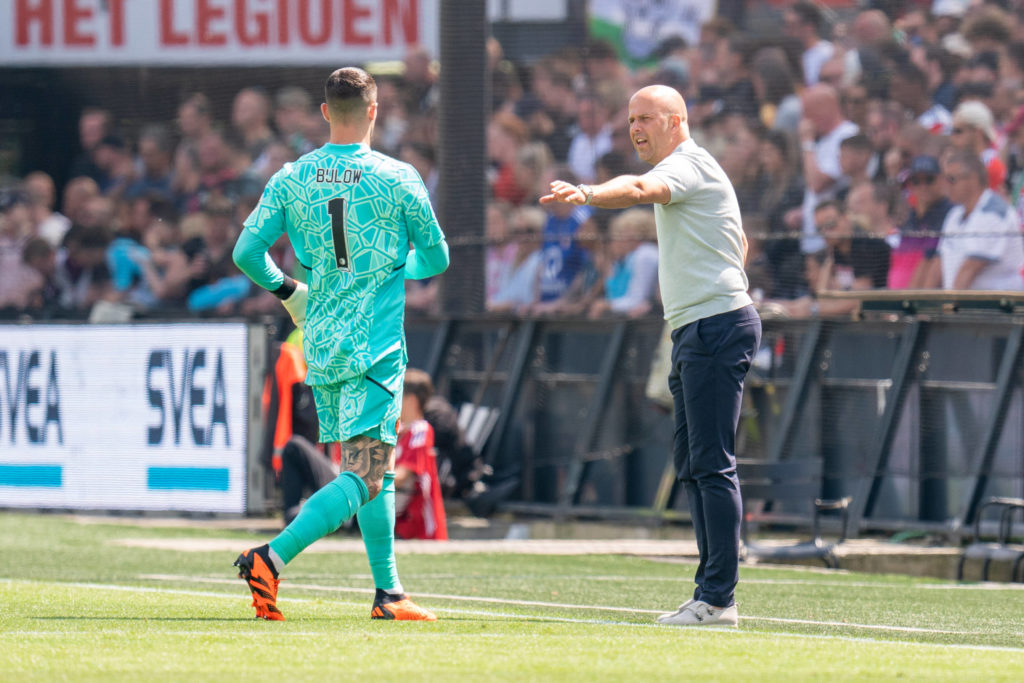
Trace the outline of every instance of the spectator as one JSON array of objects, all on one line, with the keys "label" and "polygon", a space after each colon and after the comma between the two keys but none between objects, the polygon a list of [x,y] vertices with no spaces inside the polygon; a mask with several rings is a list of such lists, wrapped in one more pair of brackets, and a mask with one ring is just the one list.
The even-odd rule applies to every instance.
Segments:
[{"label": "spectator", "polygon": [[802,97],[804,117],[799,124],[799,135],[806,186],[803,205],[803,229],[805,236],[800,246],[805,253],[812,253],[824,248],[824,239],[815,232],[815,207],[820,203],[835,196],[842,173],[839,164],[840,142],[858,132],[857,126],[843,117],[835,89],[828,85],[819,84],[806,89]]},{"label": "spectator", "polygon": [[888,180],[896,183],[896,178],[887,176],[884,160],[886,154],[895,146],[904,118],[904,111],[902,106],[896,102],[888,100],[874,100],[869,105],[867,115],[865,132],[871,141],[873,149],[873,155],[869,163],[869,173],[874,180]]},{"label": "spectator", "polygon": [[400,158],[414,167],[419,174],[429,194],[432,206],[437,210],[437,190],[439,175],[435,162],[435,152],[432,146],[416,142],[409,142],[402,145],[400,149]]},{"label": "spectator", "polygon": [[96,146],[92,154],[99,172],[98,184],[102,194],[117,199],[121,197],[133,180],[135,172],[134,161],[123,139],[116,135],[111,134],[104,137]]},{"label": "spectator", "polygon": [[595,178],[595,165],[598,159],[612,148],[611,129],[608,119],[608,114],[604,105],[595,95],[580,97],[578,105],[578,132],[573,136],[568,153],[568,165],[575,175],[583,182],[593,182]]},{"label": "spectator", "polygon": [[488,297],[486,305],[489,312],[512,312],[520,314],[528,312],[539,300],[539,289],[540,273],[543,261],[543,254],[539,247],[547,216],[543,210],[530,206],[515,209],[510,220],[509,243],[516,248],[510,262],[496,283],[494,294]]},{"label": "spectator", "polygon": [[834,55],[835,49],[832,43],[822,38],[824,26],[824,18],[821,10],[817,4],[802,0],[790,6],[784,13],[785,32],[799,41],[803,49],[801,60],[805,85],[811,86],[817,83],[822,64]]},{"label": "spectator", "polygon": [[51,310],[58,306],[61,296],[59,285],[56,279],[56,250],[50,242],[43,238],[37,237],[29,240],[25,245],[23,252],[23,263],[39,276],[35,278],[37,285],[32,290],[29,296],[28,307],[37,311],[42,312]]},{"label": "spectator", "polygon": [[85,207],[90,200],[100,195],[99,186],[91,177],[81,176],[72,179],[65,187],[62,202],[62,213],[68,218],[72,225],[81,224]]},{"label": "spectator", "polygon": [[138,149],[142,170],[141,174],[129,186],[125,193],[126,199],[132,199],[146,195],[158,194],[168,200],[174,200],[173,155],[173,147],[170,132],[164,125],[152,124],[143,128],[139,136]]},{"label": "spectator", "polygon": [[516,115],[505,112],[499,112],[492,117],[487,129],[487,147],[491,162],[491,186],[494,199],[506,201],[515,205],[522,203],[529,189],[520,185],[515,175],[515,162],[518,151],[528,140],[527,127]]},{"label": "spectator", "polygon": [[314,116],[312,98],[307,90],[298,86],[289,86],[279,89],[275,96],[274,121],[282,141],[291,149],[293,159],[314,150],[315,146],[307,136],[309,125],[309,119]]},{"label": "spectator", "polygon": [[938,279],[929,272],[938,264],[936,258],[939,237],[945,218],[952,206],[945,194],[945,188],[938,159],[928,156],[915,157],[911,163],[907,182],[911,193],[910,198],[911,210],[907,219],[901,226],[899,239],[891,255],[888,283],[889,289],[920,289]]},{"label": "spectator", "polygon": [[890,87],[890,96],[906,109],[920,125],[934,135],[948,135],[952,127],[952,116],[946,108],[932,100],[929,94],[926,74],[916,65],[908,60],[896,63]]},{"label": "spectator", "polygon": [[79,118],[79,142],[81,150],[70,165],[70,177],[78,177],[83,176],[91,178],[99,184],[105,179],[104,174],[97,165],[94,156],[96,150],[102,139],[111,133],[112,125],[112,117],[108,110],[92,107],[83,110]]},{"label": "spectator", "polygon": [[0,308],[9,308],[20,310],[28,308],[36,291],[42,286],[42,279],[38,273],[23,263],[23,250],[33,235],[34,227],[28,198],[19,192],[10,189],[0,194]]},{"label": "spectator", "polygon": [[201,139],[213,130],[213,123],[209,99],[203,93],[194,93],[186,98],[179,106],[177,114],[177,123],[181,138],[176,154],[176,159],[179,155],[188,154],[198,163],[198,146]]},{"label": "spectator", "polygon": [[993,116],[989,108],[979,101],[965,101],[957,107],[953,115],[953,127],[950,139],[951,144],[954,149],[975,154],[984,163],[988,176],[988,187],[997,192],[1005,192],[1006,167],[993,145],[996,135]]},{"label": "spectator", "polygon": [[446,517],[438,474],[433,428],[424,416],[424,409],[434,392],[432,382],[428,374],[415,368],[407,368],[405,376],[402,399],[401,428],[395,454],[395,535],[401,539],[448,540]]},{"label": "spectator", "polygon": [[842,174],[837,185],[836,198],[845,201],[847,195],[852,187],[860,183],[870,182],[871,179],[868,172],[873,150],[870,140],[866,135],[859,133],[843,140],[840,144],[839,166]]},{"label": "spectator", "polygon": [[610,224],[609,252],[611,264],[604,280],[604,297],[595,301],[589,308],[589,317],[596,318],[610,313],[634,317],[643,316],[650,312],[657,288],[658,260],[657,238],[653,211],[643,208],[633,208],[620,213]]},{"label": "spectator", "polygon": [[840,87],[840,100],[843,116],[857,125],[862,131],[866,128],[867,124],[869,97],[868,89],[860,80]]},{"label": "spectator", "polygon": [[503,202],[490,202],[486,208],[485,234],[487,241],[485,252],[485,294],[487,305],[491,303],[501,286],[510,276],[518,247],[517,243],[511,239],[509,228],[511,205]]},{"label": "spectator", "polygon": [[859,302],[852,299],[816,299],[817,293],[824,291],[858,291],[884,287],[889,266],[889,246],[882,240],[868,237],[863,225],[854,221],[842,211],[842,205],[832,199],[819,204],[814,213],[818,232],[824,237],[826,246],[822,251],[809,256],[807,260],[807,276],[812,294],[794,300],[769,302],[771,306],[780,308],[785,314],[794,317],[851,315],[859,308]]},{"label": "spectator", "polygon": [[[532,310],[539,314],[566,314],[578,301],[588,288],[586,280],[593,263],[592,255],[581,245],[577,238],[583,224],[590,224],[592,209],[587,206],[575,206],[571,204],[556,203],[547,205],[547,218],[543,231],[543,264],[541,268],[538,302]],[[553,175],[575,183],[575,179],[567,168],[558,167],[552,170]]]},{"label": "spectator", "polygon": [[1021,291],[1024,287],[1021,271],[1024,266],[1024,240],[1021,235],[1020,219],[1013,208],[1000,196],[985,186],[990,175],[981,160],[971,152],[959,151],[950,155],[943,164],[943,171],[949,186],[949,197],[954,205],[944,221],[938,249],[942,288],[949,290],[978,290]]},{"label": "spectator", "polygon": [[270,102],[268,97],[262,89],[256,88],[244,88],[235,95],[232,108],[232,126],[241,139],[244,150],[253,164],[259,166],[260,158],[268,144],[275,138],[270,125]]},{"label": "spectator", "polygon": [[767,294],[770,298],[793,299],[805,293],[806,285],[802,274],[804,269],[799,243],[792,235],[801,231],[802,223],[802,203],[804,188],[796,160],[792,138],[780,131],[771,131],[765,135],[759,146],[759,159],[762,178],[760,210],[768,235],[761,245],[761,249],[765,255],[771,278],[771,287]]},{"label": "spectator", "polygon": [[752,61],[751,81],[760,106],[760,120],[766,126],[772,129],[785,131],[795,136],[802,113],[800,98],[795,92],[794,79],[784,53],[778,48],[762,48],[755,55]]},{"label": "spectator", "polygon": [[58,246],[71,225],[70,218],[54,210],[56,202],[56,190],[53,180],[47,173],[40,171],[35,171],[26,176],[23,183],[23,189],[28,199],[36,234],[45,239],[54,247]]},{"label": "spectator", "polygon": [[404,69],[400,87],[403,92],[404,110],[415,116],[422,115],[436,110],[439,99],[438,77],[434,69],[429,51],[424,46],[412,46],[407,51],[403,59]]},{"label": "spectator", "polygon": [[65,237],[65,247],[58,252],[55,277],[61,295],[60,306],[71,314],[86,314],[98,300],[108,298],[112,290],[110,283],[110,275],[106,265],[106,250],[111,241],[109,229],[98,226],[73,226]]}]

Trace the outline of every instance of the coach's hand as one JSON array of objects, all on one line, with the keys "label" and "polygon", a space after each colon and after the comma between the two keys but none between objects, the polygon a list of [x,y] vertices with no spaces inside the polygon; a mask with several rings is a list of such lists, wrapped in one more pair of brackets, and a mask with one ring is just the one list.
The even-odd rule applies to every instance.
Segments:
[{"label": "coach's hand", "polygon": [[560,180],[556,180],[550,183],[550,193],[539,198],[540,204],[545,204],[557,202],[578,205],[583,205],[588,203],[588,197],[586,192],[579,186]]},{"label": "coach's hand", "polygon": [[306,284],[302,282],[296,282],[294,292],[287,298],[282,300],[282,304],[288,312],[296,326],[301,329],[303,328],[306,316],[306,308],[308,293],[308,288]]}]

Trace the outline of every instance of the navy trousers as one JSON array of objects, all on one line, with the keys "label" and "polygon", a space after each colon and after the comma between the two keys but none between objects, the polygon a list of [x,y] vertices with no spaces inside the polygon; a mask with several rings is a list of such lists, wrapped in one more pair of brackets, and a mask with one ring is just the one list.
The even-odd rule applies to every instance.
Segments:
[{"label": "navy trousers", "polygon": [[699,320],[673,330],[672,367],[669,378],[675,413],[674,455],[677,475],[686,488],[700,557],[693,598],[717,607],[727,607],[733,604],[738,575],[740,532],[742,505],[736,471],[735,439],[740,413],[744,379],[760,341],[761,321],[753,305]]}]

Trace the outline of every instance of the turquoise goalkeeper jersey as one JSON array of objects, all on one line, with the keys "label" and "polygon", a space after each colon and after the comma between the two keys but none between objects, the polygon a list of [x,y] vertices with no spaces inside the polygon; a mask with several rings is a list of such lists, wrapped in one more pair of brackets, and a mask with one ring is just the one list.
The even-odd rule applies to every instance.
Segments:
[{"label": "turquoise goalkeeper jersey", "polygon": [[[307,383],[311,385],[336,384],[364,374],[377,361],[399,350],[405,355],[404,316],[404,272],[410,244],[421,251],[444,242],[444,235],[431,208],[426,187],[412,166],[358,144],[345,145],[327,144],[286,165],[270,179],[258,204],[243,225],[269,247],[286,231],[300,263],[308,270],[308,298],[304,331],[304,352],[308,368]],[[283,282],[283,275],[267,254],[261,272],[245,271],[262,287],[273,290]]]}]

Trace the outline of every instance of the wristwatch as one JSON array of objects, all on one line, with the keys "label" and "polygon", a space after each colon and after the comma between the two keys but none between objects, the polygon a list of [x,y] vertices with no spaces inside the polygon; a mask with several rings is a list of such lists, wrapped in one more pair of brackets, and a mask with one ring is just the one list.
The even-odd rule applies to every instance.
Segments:
[{"label": "wristwatch", "polygon": [[586,197],[584,204],[589,205],[591,204],[593,199],[594,193],[592,187],[588,185],[584,184],[580,184],[576,187]]}]

